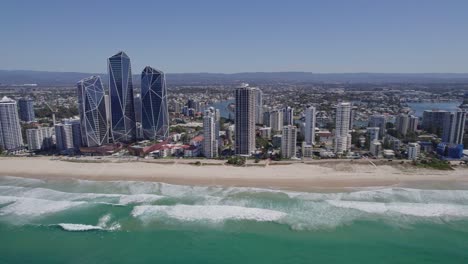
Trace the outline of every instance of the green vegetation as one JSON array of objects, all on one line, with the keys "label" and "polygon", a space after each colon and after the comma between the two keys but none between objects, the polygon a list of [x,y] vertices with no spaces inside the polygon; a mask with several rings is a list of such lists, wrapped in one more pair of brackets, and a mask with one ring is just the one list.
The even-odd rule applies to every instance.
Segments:
[{"label": "green vegetation", "polygon": [[170,132],[181,133],[186,133],[187,131],[187,129],[181,126],[174,126],[170,127]]},{"label": "green vegetation", "polygon": [[228,164],[236,166],[244,166],[246,163],[246,159],[245,157],[237,156],[232,156],[228,158],[227,163]]},{"label": "green vegetation", "polygon": [[429,158],[431,159],[427,159],[419,161],[413,161],[413,165],[418,166],[416,167],[424,168],[440,170],[453,170],[452,165],[451,167],[450,162],[434,158]]}]

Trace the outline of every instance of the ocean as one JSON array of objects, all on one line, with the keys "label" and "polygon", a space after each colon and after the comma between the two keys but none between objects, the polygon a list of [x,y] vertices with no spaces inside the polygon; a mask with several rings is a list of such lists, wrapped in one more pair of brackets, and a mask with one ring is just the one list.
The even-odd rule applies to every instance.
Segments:
[{"label": "ocean", "polygon": [[335,193],[319,192],[297,192],[266,189],[231,187],[196,187],[145,182],[99,182],[79,180],[43,180],[12,177],[0,177],[0,263],[468,263],[468,190],[428,190],[392,187],[357,188]]}]

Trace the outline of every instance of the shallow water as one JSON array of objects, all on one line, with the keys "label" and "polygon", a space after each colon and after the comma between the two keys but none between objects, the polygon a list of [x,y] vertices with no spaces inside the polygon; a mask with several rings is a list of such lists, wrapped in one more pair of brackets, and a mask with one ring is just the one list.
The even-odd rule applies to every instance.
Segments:
[{"label": "shallow water", "polygon": [[149,262],[172,263],[397,263],[468,263],[468,190],[424,190],[405,188],[366,188],[340,193],[307,193],[251,188],[196,187],[144,182],[98,182],[77,180],[49,181],[11,177],[0,177],[0,263],[145,263]]}]

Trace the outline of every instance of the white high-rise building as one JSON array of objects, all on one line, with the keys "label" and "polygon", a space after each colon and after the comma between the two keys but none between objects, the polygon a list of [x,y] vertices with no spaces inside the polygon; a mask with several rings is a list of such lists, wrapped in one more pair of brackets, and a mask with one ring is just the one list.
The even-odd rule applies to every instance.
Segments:
[{"label": "white high-rise building", "polygon": [[23,147],[23,142],[18,112],[17,105],[16,101],[7,97],[3,97],[0,101],[0,145],[3,149],[8,150],[14,150]]},{"label": "white high-rise building", "polygon": [[255,123],[258,124],[264,124],[263,117],[263,93],[259,88],[255,88]]},{"label": "white high-rise building", "polygon": [[305,125],[304,129],[305,141],[307,145],[314,145],[315,143],[315,137],[316,117],[316,111],[315,107],[311,106],[306,108],[305,113]]},{"label": "white high-rise building", "polygon": [[336,121],[335,136],[335,140],[334,149],[336,154],[341,154],[350,149],[351,141],[351,137],[349,133],[349,126],[351,110],[351,104],[348,102],[339,103],[336,109]]},{"label": "white high-rise building", "polygon": [[283,127],[281,145],[281,154],[282,158],[289,159],[295,157],[296,157],[296,152],[297,134],[297,130],[296,126],[288,125]]},{"label": "white high-rise building", "polygon": [[235,89],[235,107],[236,111],[235,116],[235,153],[238,155],[250,155],[255,149],[255,89],[248,86],[247,84]]},{"label": "white high-rise building", "polygon": [[417,159],[420,153],[420,145],[417,143],[409,143],[408,146],[408,158],[409,160],[413,160]]},{"label": "white high-rise building", "polygon": [[40,127],[42,128],[27,129],[26,131],[28,147],[29,150],[46,150],[51,148],[53,144],[53,140],[54,128],[52,127]]},{"label": "white high-rise building", "polygon": [[203,153],[205,157],[210,158],[214,158],[218,156],[219,134],[219,110],[210,107],[210,108],[206,110],[203,119],[203,133],[204,137],[203,148]]},{"label": "white high-rise building", "polygon": [[274,110],[270,112],[270,126],[273,133],[282,131],[283,125],[283,111],[279,110]]}]

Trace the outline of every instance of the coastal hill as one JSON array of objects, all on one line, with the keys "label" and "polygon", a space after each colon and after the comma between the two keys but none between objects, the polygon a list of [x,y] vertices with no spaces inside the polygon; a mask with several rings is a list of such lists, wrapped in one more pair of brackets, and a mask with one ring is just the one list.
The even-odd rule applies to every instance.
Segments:
[{"label": "coastal hill", "polygon": [[[187,84],[195,85],[200,84],[206,85],[215,84],[226,84],[244,82],[288,82],[292,83],[311,82],[318,82],[381,83],[460,83],[468,82],[468,73],[365,73],[322,73],[300,72],[246,72],[229,74],[219,73],[168,73],[166,77],[168,85]],[[49,85],[75,85],[77,81],[92,75],[100,75],[105,81],[108,74],[92,73],[69,72],[34,71],[27,70],[0,70],[0,85],[17,85],[28,84]],[[133,79],[135,84],[138,85],[141,78],[139,74],[134,74]]]}]

